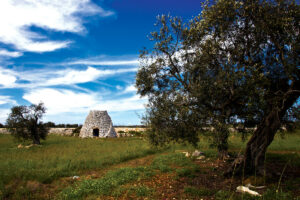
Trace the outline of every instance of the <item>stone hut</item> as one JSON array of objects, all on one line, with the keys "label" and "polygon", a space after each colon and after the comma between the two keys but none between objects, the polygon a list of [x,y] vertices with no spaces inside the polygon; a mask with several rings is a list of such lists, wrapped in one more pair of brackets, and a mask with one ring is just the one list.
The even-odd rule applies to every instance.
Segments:
[{"label": "stone hut", "polygon": [[117,135],[115,131],[110,117],[107,112],[108,111],[91,110],[88,115],[82,128],[81,129],[80,134],[79,136],[83,138],[90,137],[117,137]]}]

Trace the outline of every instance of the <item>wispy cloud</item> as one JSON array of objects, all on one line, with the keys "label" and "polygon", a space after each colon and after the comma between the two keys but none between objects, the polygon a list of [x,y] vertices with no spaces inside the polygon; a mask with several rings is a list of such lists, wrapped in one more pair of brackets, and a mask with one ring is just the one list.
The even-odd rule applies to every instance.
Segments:
[{"label": "wispy cloud", "polygon": [[14,51],[8,51],[4,49],[0,49],[0,57],[12,57],[14,58],[22,56],[23,54],[22,52]]},{"label": "wispy cloud", "polygon": [[91,93],[75,92],[70,90],[60,89],[55,89],[45,88],[43,89],[34,89],[29,91],[24,94],[23,98],[31,103],[37,104],[42,101],[46,105],[48,115],[56,115],[64,113],[87,113],[90,109],[107,110],[112,112],[115,111],[122,111],[139,110],[144,109],[144,105],[146,102],[146,98],[140,98],[136,95],[124,98],[114,99],[105,99],[100,93],[92,92]]},{"label": "wispy cloud", "polygon": [[3,88],[7,88],[12,87],[15,83],[17,79],[13,72],[10,70],[6,70],[0,67],[0,87],[2,86]]},{"label": "wispy cloud", "polygon": [[90,82],[95,81],[100,78],[111,76],[118,74],[132,72],[134,72],[138,69],[134,68],[121,69],[107,70],[103,70],[97,69],[93,67],[89,67],[85,70],[72,70],[68,69],[57,73],[58,77],[56,78],[52,78],[45,82],[43,86],[60,85],[70,85],[74,84]]},{"label": "wispy cloud", "polygon": [[88,67],[83,70],[77,70],[69,68],[61,70],[56,71],[52,69],[35,70],[27,71],[16,71],[0,68],[0,88],[33,88],[53,86],[71,85],[75,85],[81,83],[93,82],[99,79],[113,76],[125,73],[136,72],[137,68],[108,69],[104,70],[102,69],[98,69],[94,67]]},{"label": "wispy cloud", "polygon": [[136,93],[137,91],[136,87],[132,84],[132,85],[127,86],[124,91],[126,93],[132,92]]},{"label": "wispy cloud", "polygon": [[134,59],[135,60],[123,60],[117,61],[119,60],[113,61],[100,61],[84,60],[80,60],[67,63],[69,65],[88,65],[111,66],[129,65],[138,65],[139,63],[139,61]]},{"label": "wispy cloud", "polygon": [[0,96],[0,105],[7,104],[16,104],[16,101],[14,100],[9,96]]},{"label": "wispy cloud", "polygon": [[41,34],[30,30],[30,27],[35,26],[47,30],[52,30],[62,32],[68,32],[79,33],[85,31],[82,18],[87,15],[96,15],[106,17],[115,14],[111,11],[105,10],[88,0],[31,0],[22,1],[8,0],[0,0],[0,41],[6,44],[12,45],[19,50],[35,52],[42,52],[53,51],[57,49],[67,47],[71,41],[53,41]]},{"label": "wispy cloud", "polygon": [[141,110],[145,108],[145,104],[147,103],[147,99],[145,98],[141,98],[137,95],[136,95],[126,98],[110,100],[100,101],[98,105],[93,106],[92,109],[102,110],[117,111],[119,112],[124,111],[137,110]]}]

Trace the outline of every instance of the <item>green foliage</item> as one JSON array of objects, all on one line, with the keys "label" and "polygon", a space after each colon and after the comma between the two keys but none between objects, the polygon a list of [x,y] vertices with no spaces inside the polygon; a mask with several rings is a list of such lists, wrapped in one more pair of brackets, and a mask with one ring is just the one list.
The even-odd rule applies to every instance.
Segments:
[{"label": "green foliage", "polygon": [[299,4],[291,0],[281,0],[277,1],[265,0],[244,1],[236,0],[220,0],[211,5],[204,4],[202,13],[185,24],[179,17],[159,16],[156,26],[157,30],[151,33],[150,40],[154,42],[153,50],[142,50],[140,68],[135,79],[139,95],[148,96],[149,101],[144,121],[145,125],[150,127],[148,135],[152,144],[157,145],[173,141],[182,142],[186,141],[196,145],[198,141],[198,133],[202,131],[210,132],[214,144],[220,152],[228,150],[229,128],[234,127],[239,123],[241,129],[256,126],[263,122],[269,114],[276,113],[275,126],[272,121],[268,125],[278,127],[271,131],[276,132],[280,125],[286,112],[298,100],[300,87],[299,70],[300,57],[299,52],[299,26],[298,19],[300,15]]},{"label": "green foliage", "polygon": [[143,135],[143,133],[139,131],[136,131],[130,130],[128,133],[134,136],[135,136],[139,137]]},{"label": "green foliage", "polygon": [[54,122],[50,122],[50,121],[46,123],[44,123],[45,125],[46,126],[50,128],[54,128],[56,126]]},{"label": "green foliage", "polygon": [[43,103],[39,103],[38,105],[33,104],[30,106],[15,106],[11,108],[11,112],[6,122],[7,122],[7,126],[9,131],[13,136],[19,140],[32,140],[33,144],[40,144],[40,139],[41,139],[45,140],[48,133],[49,128],[44,124],[40,121],[45,113],[46,112],[46,108],[45,108]]},{"label": "green foliage", "polygon": [[200,169],[196,166],[192,167],[186,168],[180,168],[176,170],[176,172],[179,178],[180,177],[187,177],[192,178],[196,176],[196,173],[199,173]]},{"label": "green foliage", "polygon": [[150,188],[146,186],[138,186],[136,187],[132,187],[131,186],[130,191],[133,191],[136,195],[138,197],[144,197],[149,196],[153,193],[153,189]]},{"label": "green foliage", "polygon": [[232,192],[227,191],[223,190],[219,190],[215,195],[216,200],[230,200],[228,199],[232,200],[233,199],[232,197],[234,193]]},{"label": "green foliage", "polygon": [[280,190],[281,191],[276,191],[268,189],[263,195],[263,199],[268,200],[288,200],[292,199],[292,195],[288,192],[284,192]]},{"label": "green foliage", "polygon": [[180,153],[176,153],[174,154],[170,154],[157,156],[153,161],[151,167],[154,169],[160,170],[162,172],[167,172],[172,171],[174,170],[174,166],[183,167],[191,167],[195,166],[195,165],[190,158],[185,157],[184,154]]}]

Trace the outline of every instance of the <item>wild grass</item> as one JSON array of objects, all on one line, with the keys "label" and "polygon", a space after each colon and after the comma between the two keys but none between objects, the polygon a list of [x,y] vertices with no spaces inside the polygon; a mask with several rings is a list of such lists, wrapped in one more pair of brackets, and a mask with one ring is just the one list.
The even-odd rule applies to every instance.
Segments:
[{"label": "wild grass", "polygon": [[[292,133],[282,133],[278,132],[275,136],[274,140],[268,148],[268,151],[298,151],[300,150],[299,146],[300,142],[300,130],[297,131]],[[231,150],[235,150],[244,149],[250,136],[248,136],[244,143],[241,139],[240,135],[237,133],[232,133],[229,139],[229,149]]]},{"label": "wild grass", "polygon": [[80,182],[74,187],[69,187],[62,191],[62,192],[59,197],[61,199],[81,199],[87,196],[88,195],[94,194],[101,195],[111,195],[113,190],[114,190],[120,186],[137,180],[146,177],[145,173],[148,169],[145,167],[138,167],[136,168],[123,168],[113,171],[108,172],[105,176],[99,179],[91,180],[85,180]]},{"label": "wild grass", "polygon": [[218,191],[216,191],[212,189],[206,188],[199,188],[201,189],[191,186],[187,186],[184,188],[184,192],[189,195],[194,197],[198,197],[209,196],[213,195]]},{"label": "wild grass", "polygon": [[10,135],[0,135],[0,186],[6,184],[12,180],[36,180],[42,183],[49,183],[59,177],[78,175],[82,171],[92,169],[97,169],[126,161],[132,159],[156,153],[159,150],[151,148],[146,142],[136,138],[103,139],[81,139],[73,137],[51,136],[45,141],[41,147],[35,146],[29,149],[24,148],[20,149],[17,148],[17,143],[14,143]]},{"label": "wild grass", "polygon": [[165,155],[158,155],[153,161],[150,166],[143,166],[132,168],[122,168],[115,170],[109,172],[99,179],[87,180],[80,181],[74,186],[69,187],[65,189],[59,194],[58,198],[66,200],[71,199],[83,199],[91,195],[108,196],[112,196],[116,197],[121,196],[127,189],[127,193],[134,193],[138,197],[142,197],[150,195],[154,190],[142,185],[137,186],[125,187],[125,185],[141,180],[149,178],[153,176],[158,173],[167,173],[173,171],[175,171],[180,174],[181,173],[176,171],[179,169],[188,170],[189,174],[191,169],[193,173],[196,166],[192,161],[192,160],[179,153],[172,153]]},{"label": "wild grass", "polygon": [[[162,149],[152,148],[144,139],[127,137],[114,139],[82,139],[75,137],[49,136],[46,141],[43,141],[42,146],[35,146],[28,149],[24,148],[18,149],[17,147],[19,143],[14,142],[10,135],[0,135],[0,199],[11,189],[6,186],[13,182],[34,180],[43,183],[49,183],[62,177],[68,177],[81,174],[87,171],[101,169],[133,159],[143,157],[151,154],[162,153],[155,157],[150,166],[143,167],[125,168],[110,171],[102,177],[98,179],[78,181],[75,186],[67,188],[60,194],[60,198],[65,199],[78,199],[95,195],[108,195],[116,197],[121,196],[126,192],[130,191],[137,197],[151,196],[153,189],[142,185],[135,186],[127,185],[143,178],[151,177],[158,173],[175,173],[178,178],[185,177],[193,178],[196,174],[201,172],[191,159],[186,158],[183,153],[173,153],[179,150],[192,151],[196,148],[190,145],[182,145],[174,144]],[[283,139],[280,135],[276,136],[274,141],[269,148],[266,161],[287,163],[298,166],[300,165],[300,134],[298,132],[293,134],[285,134]],[[242,142],[240,137],[236,134],[232,134],[229,141],[229,150],[238,152],[245,148],[247,142]],[[197,149],[204,152],[206,157],[216,157],[217,153],[215,149],[211,149],[207,138],[201,137]],[[277,198],[288,199],[291,194],[280,191],[276,194],[275,190],[270,190],[264,195],[263,199],[273,199]],[[194,197],[198,197],[210,192],[205,189],[197,191],[191,187],[187,187],[184,191]],[[25,195],[29,200],[31,193],[25,187],[17,189],[18,195],[14,195],[14,199],[22,199]],[[224,191],[220,191],[214,196],[218,199],[234,199],[232,192]],[[291,188],[294,187],[294,183],[282,183]],[[244,199],[251,198],[246,196]]]}]

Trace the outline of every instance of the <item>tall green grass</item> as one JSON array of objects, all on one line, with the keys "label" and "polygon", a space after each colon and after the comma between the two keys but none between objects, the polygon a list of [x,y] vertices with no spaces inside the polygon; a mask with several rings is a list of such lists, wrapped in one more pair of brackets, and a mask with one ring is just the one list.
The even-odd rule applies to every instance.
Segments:
[{"label": "tall green grass", "polygon": [[[6,185],[12,182],[34,180],[43,183],[49,183],[61,177],[79,175],[89,170],[102,169],[109,166],[127,161],[136,158],[142,157],[160,152],[166,152],[170,153],[177,150],[192,151],[195,149],[190,145],[170,145],[168,149],[155,149],[150,146],[148,142],[138,138],[118,138],[96,139],[82,139],[75,137],[50,136],[43,142],[41,146],[35,146],[28,149],[25,148],[17,149],[18,143],[14,142],[12,136],[8,135],[0,135],[0,199]],[[299,165],[300,136],[299,132],[294,134],[286,134],[283,140],[278,134],[269,148],[270,153],[267,156],[267,160],[279,160],[285,163],[292,161],[293,165]],[[174,171],[172,166],[174,165],[185,168],[176,169],[177,176],[192,176],[198,169],[193,166],[191,162],[185,159],[183,154],[177,154],[173,155],[163,155],[155,158],[148,171],[158,170],[162,172]],[[197,148],[205,153],[206,157],[217,156],[217,150],[209,148],[209,142],[207,138],[201,137]],[[240,137],[233,133],[229,141],[229,150],[239,151],[245,148],[247,142],[242,142]],[[284,155],[277,155],[278,151],[283,151]]]},{"label": "tall green grass", "polygon": [[[299,147],[300,141],[300,130],[294,133],[284,133],[282,134],[278,133],[276,134],[274,139],[270,146],[268,148],[269,151],[299,151],[300,149],[300,145]],[[240,136],[238,133],[234,133],[233,135],[232,133],[229,139],[229,150],[231,150],[236,149],[234,150],[244,149],[246,146],[248,139],[250,139],[250,135],[245,141],[242,141]]]},{"label": "tall green grass", "polygon": [[35,146],[28,149],[23,148],[19,149],[17,147],[17,143],[14,143],[11,136],[7,135],[0,135],[0,186],[6,184],[13,179],[22,180],[36,180],[43,183],[48,183],[59,177],[76,175],[84,170],[101,168],[126,161],[132,159],[152,154],[157,152],[157,150],[150,147],[147,142],[141,140],[136,138],[100,139],[82,139],[73,137],[49,136],[42,146]]}]

